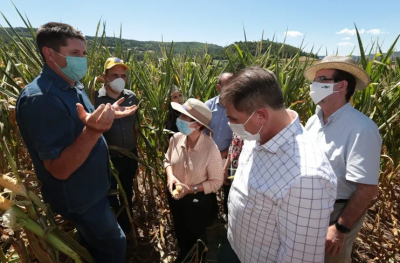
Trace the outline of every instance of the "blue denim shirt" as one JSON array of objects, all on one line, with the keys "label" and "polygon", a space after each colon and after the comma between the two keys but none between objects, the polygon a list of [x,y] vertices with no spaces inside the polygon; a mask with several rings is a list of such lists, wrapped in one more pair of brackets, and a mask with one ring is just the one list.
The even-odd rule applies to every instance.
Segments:
[{"label": "blue denim shirt", "polygon": [[67,180],[59,180],[46,170],[43,160],[57,159],[65,148],[73,143],[85,127],[77,115],[76,103],[81,103],[87,112],[93,112],[94,108],[84,90],[82,84],[78,82],[73,87],[45,64],[40,75],[22,90],[17,101],[16,113],[18,125],[23,139],[32,159],[37,177],[41,183],[41,191],[45,202],[50,204],[53,211],[59,213],[77,212],[84,211],[106,196],[109,188],[110,180],[110,170],[108,158],[108,150],[106,142],[102,135],[85,161]]},{"label": "blue denim shirt", "polygon": [[226,115],[226,111],[224,107],[219,103],[219,95],[209,100],[205,103],[209,108],[212,112],[212,119],[209,125],[213,132],[214,133],[213,138],[220,151],[228,149],[232,140],[233,134],[228,124],[228,119]]}]

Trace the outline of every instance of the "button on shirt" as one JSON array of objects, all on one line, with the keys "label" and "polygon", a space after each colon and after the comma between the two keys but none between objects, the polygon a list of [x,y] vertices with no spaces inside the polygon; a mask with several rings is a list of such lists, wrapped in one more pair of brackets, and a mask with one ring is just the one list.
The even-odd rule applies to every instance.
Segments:
[{"label": "button on shirt", "polygon": [[[111,127],[104,135],[109,146],[110,145],[115,146],[120,148],[132,150],[132,149],[136,148],[136,136],[134,132],[134,127],[136,119],[136,112],[135,114],[119,119],[115,119]],[[124,89],[121,94],[117,99],[110,98],[107,94],[104,86],[95,92],[95,106],[96,108],[102,104],[106,104],[108,103],[112,104],[124,96],[125,100],[122,102],[121,106],[129,107],[137,104],[137,98],[134,92]],[[119,152],[115,150],[110,149],[110,156],[115,157],[119,156]]]},{"label": "button on shirt", "polygon": [[43,161],[59,158],[63,150],[74,142],[81,133],[84,126],[77,113],[76,103],[81,103],[87,112],[93,112],[94,108],[85,92],[81,83],[77,82],[73,87],[45,64],[40,75],[22,90],[17,101],[16,114],[20,132],[32,159],[37,177],[42,184],[41,191],[45,202],[49,203],[54,212],[58,213],[84,211],[91,206],[106,196],[109,186],[109,173],[108,150],[103,136],[97,141],[89,155],[82,165],[65,180],[57,180],[45,167]]},{"label": "button on shirt", "polygon": [[200,136],[193,149],[189,150],[186,148],[187,136],[179,132],[171,137],[168,150],[165,155],[164,168],[171,166],[173,175],[181,182],[189,186],[191,185],[202,184],[204,188],[204,193],[207,194],[218,191],[223,183],[223,168],[221,165],[222,160],[219,152],[213,140],[204,133],[201,133]]},{"label": "button on shirt", "polygon": [[289,111],[294,121],[262,146],[257,141],[245,141],[239,160],[239,165],[229,195],[229,209],[228,238],[231,245],[242,263],[267,262],[324,262],[325,242],[330,216],[336,196],[336,179],[327,159],[320,149],[304,131],[295,112]]},{"label": "button on shirt", "polygon": [[223,108],[219,101],[219,95],[209,100],[205,103],[209,108],[212,112],[212,119],[209,125],[213,132],[213,138],[215,142],[218,147],[219,151],[222,151],[228,149],[232,140],[232,132],[228,124],[228,119],[226,115],[226,111],[224,107]]},{"label": "button on shirt", "polygon": [[309,119],[306,125],[309,134],[316,140],[327,156],[338,180],[338,186],[337,199],[349,199],[356,190],[357,183],[373,185],[377,185],[379,180],[380,158],[382,140],[377,125],[370,119],[347,103],[329,117],[327,123],[324,124],[322,109],[317,105],[316,114]]}]

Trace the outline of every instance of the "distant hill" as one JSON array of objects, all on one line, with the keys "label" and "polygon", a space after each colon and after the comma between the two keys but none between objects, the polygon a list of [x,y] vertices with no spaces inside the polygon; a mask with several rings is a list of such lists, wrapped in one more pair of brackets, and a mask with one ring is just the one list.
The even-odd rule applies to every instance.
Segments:
[{"label": "distant hill", "polygon": [[[174,54],[184,54],[188,51],[195,53],[202,51],[203,52],[207,49],[208,53],[215,59],[223,60],[227,60],[226,51],[228,49],[234,52],[232,48],[230,48],[233,44],[226,47],[219,46],[219,45],[196,42],[174,42]],[[161,57],[161,46],[162,42],[152,41],[142,41],[126,39],[121,39],[121,44],[124,49],[132,49],[140,60],[146,52],[153,54],[157,57]],[[245,42],[239,41],[241,42],[235,42],[241,49],[249,51],[254,55],[260,42],[258,41],[249,41]],[[271,44],[273,53],[278,51],[281,47],[283,43],[272,42],[268,40],[263,40],[262,52],[265,52]],[[300,50],[297,48],[286,44],[284,48],[283,56],[288,57],[294,56]],[[15,30],[20,36],[30,38],[32,37],[30,32],[27,28],[17,27]],[[112,51],[115,47],[115,42],[119,43],[119,39],[116,40],[114,37],[105,37],[106,44]],[[3,30],[0,30],[0,38],[6,41],[6,35]],[[304,52],[301,52],[301,56],[306,56],[317,57],[316,55]],[[86,36],[86,39],[91,43],[94,38],[93,36]],[[163,44],[167,47],[171,47],[171,42],[164,42]],[[7,32],[13,35],[11,28],[6,28]]]},{"label": "distant hill", "polygon": [[[398,52],[393,52],[391,56],[391,58],[392,60],[398,58],[400,58],[400,51],[396,51]],[[359,56],[352,56],[353,59],[357,61],[360,60],[361,57]],[[376,54],[372,54],[369,56],[371,60],[372,59],[373,59],[375,55]],[[322,59],[326,56],[318,56],[319,59]],[[386,53],[383,53],[383,55],[386,55]]]}]

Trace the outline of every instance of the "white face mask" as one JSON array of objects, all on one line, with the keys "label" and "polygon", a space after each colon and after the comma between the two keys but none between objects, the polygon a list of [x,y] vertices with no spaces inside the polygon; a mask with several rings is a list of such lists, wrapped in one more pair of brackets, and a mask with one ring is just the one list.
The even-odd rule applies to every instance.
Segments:
[{"label": "white face mask", "polygon": [[256,134],[252,134],[247,131],[246,130],[244,126],[246,125],[253,115],[254,115],[255,112],[255,110],[244,124],[233,124],[229,122],[228,123],[228,124],[233,132],[241,137],[241,139],[246,140],[253,140],[260,141],[260,132],[263,127],[262,125],[260,129]]},{"label": "white face mask", "polygon": [[324,99],[330,95],[334,93],[336,93],[339,91],[334,91],[333,88],[336,83],[325,83],[313,82],[310,86],[310,96],[314,103],[317,104]]},{"label": "white face mask", "polygon": [[111,82],[109,82],[111,89],[115,92],[120,93],[124,90],[125,86],[125,82],[122,78],[118,78],[116,79]]}]

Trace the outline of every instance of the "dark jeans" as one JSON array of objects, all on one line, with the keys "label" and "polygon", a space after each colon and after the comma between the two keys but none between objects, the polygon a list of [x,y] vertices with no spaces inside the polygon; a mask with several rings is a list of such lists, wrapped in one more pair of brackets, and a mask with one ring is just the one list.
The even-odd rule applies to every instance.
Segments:
[{"label": "dark jeans", "polygon": [[[128,202],[129,209],[132,213],[133,195],[133,180],[136,174],[138,164],[136,160],[125,156],[123,157],[112,157],[111,160],[114,166],[117,170],[119,174],[119,178],[121,182],[124,191],[125,191]],[[131,227],[128,215],[125,207],[117,219],[123,231],[127,234],[131,232]],[[118,201],[117,195],[112,195],[114,196],[109,196],[109,201],[116,214],[120,209],[125,203],[121,195]],[[117,189],[117,184],[116,180],[114,176],[112,176],[110,189]],[[131,152],[137,156],[137,152],[138,151],[134,150]]]},{"label": "dark jeans", "polygon": [[210,193],[209,196],[210,209],[207,226],[211,226],[214,221],[214,220],[218,218],[219,209],[217,199],[216,193]]},{"label": "dark jeans", "polygon": [[126,244],[126,238],[123,232],[119,226],[115,217],[110,208],[110,205],[106,196],[103,199],[85,211],[72,213],[65,213],[61,215],[72,222],[73,222],[78,232],[79,241],[89,252],[97,263],[120,263],[125,262]]},{"label": "dark jeans", "polygon": [[[207,245],[207,234],[206,230],[208,217],[210,208],[209,197],[203,193],[191,194],[187,195],[179,200],[174,200],[167,189],[167,195],[170,208],[173,218],[174,228],[180,251],[178,258],[175,262],[182,262],[183,260],[200,238]],[[199,259],[205,247],[199,242]],[[203,255],[203,262],[205,258],[205,252]]]},{"label": "dark jeans", "polygon": [[[232,183],[228,185],[223,185],[224,195],[224,200],[223,204],[224,212],[228,218],[228,198],[231,187],[233,180],[228,180]],[[236,171],[237,170],[233,170],[229,169],[229,174],[230,176],[234,176]]]},{"label": "dark jeans", "polygon": [[224,194],[224,198],[223,203],[224,213],[225,213],[227,217],[228,215],[228,199],[229,193],[231,186],[232,185],[223,185]]}]

